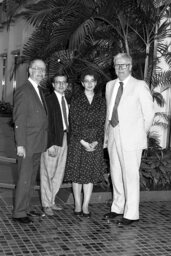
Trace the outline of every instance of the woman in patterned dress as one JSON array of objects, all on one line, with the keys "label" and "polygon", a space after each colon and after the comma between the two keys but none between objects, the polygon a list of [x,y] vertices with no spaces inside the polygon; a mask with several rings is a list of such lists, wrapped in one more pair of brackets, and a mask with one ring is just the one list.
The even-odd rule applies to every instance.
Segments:
[{"label": "woman in patterned dress", "polygon": [[[78,97],[71,100],[70,111],[70,119],[71,135],[70,142],[68,150],[68,154],[65,173],[65,181],[71,181],[72,185],[75,203],[75,207],[74,212],[75,215],[81,215],[85,217],[90,217],[90,213],[88,208],[91,196],[93,189],[93,185],[103,180],[103,175],[105,170],[105,166],[103,152],[104,125],[105,121],[106,111],[106,106],[105,99],[99,94],[95,93],[95,88],[97,84],[97,78],[96,74],[92,70],[84,72],[81,77],[81,83],[83,87],[84,91]],[[82,189],[83,191],[83,201],[82,198]]]}]

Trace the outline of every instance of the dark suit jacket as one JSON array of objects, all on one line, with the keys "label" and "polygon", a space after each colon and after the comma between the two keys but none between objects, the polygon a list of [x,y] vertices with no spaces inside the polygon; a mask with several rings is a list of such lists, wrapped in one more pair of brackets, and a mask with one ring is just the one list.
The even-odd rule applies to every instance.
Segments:
[{"label": "dark suit jacket", "polygon": [[60,105],[57,97],[54,91],[52,94],[47,97],[46,98],[46,102],[48,113],[48,148],[52,146],[53,145],[62,146],[63,141],[63,137],[64,133],[63,128],[62,115]]},{"label": "dark suit jacket", "polygon": [[48,121],[46,112],[41,102],[39,97],[32,84],[28,80],[24,85],[18,88],[17,89],[14,96],[14,103],[13,118],[15,125],[15,137],[17,146],[24,146],[26,150],[26,155],[31,155],[34,153],[39,153],[45,151],[47,146],[47,133]]}]

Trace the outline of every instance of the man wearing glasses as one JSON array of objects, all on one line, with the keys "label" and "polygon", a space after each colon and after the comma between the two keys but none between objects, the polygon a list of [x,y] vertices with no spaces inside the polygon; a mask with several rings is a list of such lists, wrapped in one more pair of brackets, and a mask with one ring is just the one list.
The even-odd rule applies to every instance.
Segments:
[{"label": "man wearing glasses", "polygon": [[13,118],[15,125],[15,137],[17,149],[18,161],[18,181],[16,186],[14,207],[13,214],[13,220],[23,223],[27,224],[32,222],[34,216],[41,216],[41,214],[33,210],[30,203],[33,192],[37,174],[40,165],[40,161],[41,153],[46,149],[47,143],[47,126],[48,124],[47,115],[43,101],[39,91],[39,86],[41,82],[45,77],[46,71],[46,67],[45,62],[39,59],[35,59],[30,63],[29,68],[29,77],[25,84],[17,89],[14,96],[14,105]]},{"label": "man wearing glasses", "polygon": [[117,79],[107,83],[106,88],[107,112],[105,138],[105,143],[108,149],[110,163],[110,167],[113,190],[113,200],[110,212],[104,215],[104,219],[113,219],[119,216],[123,217],[117,222],[119,226],[128,225],[139,220],[139,200],[140,194],[139,173],[139,169],[141,161],[142,150],[147,147],[147,134],[153,121],[154,115],[153,101],[151,94],[147,85],[144,81],[135,79],[131,74],[132,66],[132,57],[124,53],[119,53],[114,58],[114,66],[117,77]]},{"label": "man wearing glasses", "polygon": [[41,176],[41,196],[42,204],[44,212],[47,216],[53,216],[55,211],[62,210],[62,207],[54,202],[63,180],[66,161],[67,151],[67,135],[69,127],[68,122],[68,106],[67,102],[65,98],[65,92],[68,86],[66,73],[65,75],[62,69],[52,78],[52,85],[54,89],[54,92],[46,98],[46,102],[48,113],[48,141],[47,148],[46,152],[42,153],[41,160],[41,166],[40,170]]}]

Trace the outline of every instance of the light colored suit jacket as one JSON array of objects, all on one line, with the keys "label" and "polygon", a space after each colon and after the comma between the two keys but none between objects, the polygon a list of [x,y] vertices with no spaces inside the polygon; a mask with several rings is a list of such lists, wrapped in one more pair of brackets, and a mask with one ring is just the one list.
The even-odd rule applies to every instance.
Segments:
[{"label": "light colored suit jacket", "polygon": [[[152,124],[154,116],[154,111],[153,100],[149,89],[146,83],[142,80],[138,80],[131,76],[130,77],[125,86],[123,92],[118,108],[119,125],[122,145],[123,149],[127,151],[147,148],[147,134]],[[111,104],[113,109],[113,104],[110,103],[113,98],[115,102],[116,95],[118,88],[116,85],[117,80],[112,80],[107,83],[106,88],[107,113],[106,119],[105,132],[105,144],[107,144],[107,141],[110,140],[108,132],[110,123],[110,119],[109,114],[112,110],[111,109]]]}]

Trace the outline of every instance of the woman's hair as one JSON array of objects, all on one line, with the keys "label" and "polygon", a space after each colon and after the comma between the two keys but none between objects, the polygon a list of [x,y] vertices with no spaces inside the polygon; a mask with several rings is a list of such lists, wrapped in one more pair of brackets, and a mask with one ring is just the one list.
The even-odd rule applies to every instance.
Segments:
[{"label": "woman's hair", "polygon": [[87,69],[83,71],[80,78],[81,82],[85,82],[84,81],[85,76],[90,75],[88,76],[93,76],[96,82],[97,80],[98,82],[98,77],[97,72],[93,71],[95,70],[89,69]]}]

